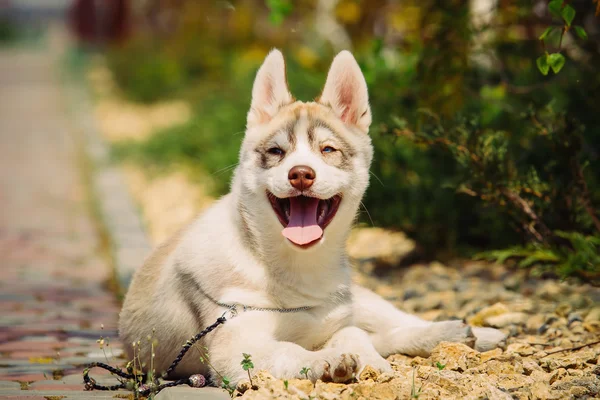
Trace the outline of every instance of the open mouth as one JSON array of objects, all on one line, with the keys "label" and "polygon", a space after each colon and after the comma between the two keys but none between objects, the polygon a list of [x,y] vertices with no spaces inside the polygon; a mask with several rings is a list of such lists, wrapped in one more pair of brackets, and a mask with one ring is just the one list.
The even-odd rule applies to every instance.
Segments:
[{"label": "open mouth", "polygon": [[306,248],[315,243],[323,236],[323,231],[332,220],[337,212],[341,200],[341,196],[337,195],[325,200],[312,197],[302,196],[298,196],[286,198],[279,198],[268,192],[267,194],[273,209],[279,220],[284,228],[282,234],[289,240],[296,245]]}]

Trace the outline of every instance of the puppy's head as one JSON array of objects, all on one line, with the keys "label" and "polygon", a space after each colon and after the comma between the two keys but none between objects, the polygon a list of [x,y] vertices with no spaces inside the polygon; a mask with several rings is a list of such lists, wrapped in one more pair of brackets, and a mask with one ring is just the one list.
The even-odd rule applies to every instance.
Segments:
[{"label": "puppy's head", "polygon": [[240,162],[233,184],[233,190],[239,193],[240,210],[254,236],[281,241],[300,251],[318,247],[327,239],[344,239],[353,221],[361,199],[368,185],[369,171],[373,150],[368,134],[371,118],[366,82],[358,65],[350,52],[344,51],[338,54],[333,61],[321,96],[317,101],[306,103],[294,100],[288,89],[283,56],[278,50],[273,50],[267,57],[258,72],[253,86],[251,107],[247,119],[247,128],[240,155]]}]

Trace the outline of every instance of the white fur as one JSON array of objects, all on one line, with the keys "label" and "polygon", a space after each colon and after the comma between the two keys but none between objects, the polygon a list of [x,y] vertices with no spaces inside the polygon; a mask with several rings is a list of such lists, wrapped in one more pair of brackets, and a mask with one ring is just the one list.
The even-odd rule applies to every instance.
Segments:
[{"label": "white fur", "polygon": [[[425,356],[441,341],[459,341],[483,350],[494,348],[505,336],[497,330],[473,330],[459,321],[428,322],[398,310],[379,296],[351,283],[345,243],[362,197],[367,187],[373,150],[367,132],[371,121],[366,84],[359,67],[350,53],[342,52],[334,60],[321,98],[318,103],[293,102],[286,85],[283,57],[279,51],[272,51],[258,72],[253,91],[252,107],[248,115],[248,126],[230,191],[179,236],[157,250],[137,272],[125,300],[120,320],[120,333],[129,355],[133,357],[132,342],[142,340],[140,357],[149,369],[150,359],[149,345],[143,347],[146,336],[153,335],[157,340],[155,368],[160,373],[168,366],[186,340],[213,322],[227,310],[210,300],[267,308],[312,307],[308,311],[289,313],[248,310],[229,320],[208,336],[184,358],[172,377],[208,372],[217,382],[224,375],[236,383],[247,375],[240,366],[243,352],[251,354],[256,369],[267,369],[278,378],[301,377],[300,370],[309,366],[311,379],[347,381],[368,364],[385,371],[391,369],[383,357],[397,352]],[[281,235],[282,227],[267,198],[267,190],[279,197],[300,195],[288,182],[288,171],[295,165],[309,165],[317,174],[313,186],[303,194],[325,199],[341,193],[342,199],[339,210],[319,242],[307,249],[298,248]],[[309,140],[307,130],[314,119],[324,120],[329,128],[318,126],[313,133],[317,144],[342,148],[342,139],[350,147],[349,168],[336,168]],[[268,138],[267,146],[278,146],[288,153],[279,164],[270,168],[261,167],[258,146]],[[282,128],[287,125],[294,121],[294,145]],[[199,360],[206,346],[213,370]]]},{"label": "white fur", "polygon": [[251,107],[247,118],[249,126],[261,123],[263,119],[270,120],[278,112],[279,108],[292,102],[292,97],[287,86],[285,74],[285,64],[283,56],[280,51],[275,49],[269,53],[258,72],[253,86]]}]

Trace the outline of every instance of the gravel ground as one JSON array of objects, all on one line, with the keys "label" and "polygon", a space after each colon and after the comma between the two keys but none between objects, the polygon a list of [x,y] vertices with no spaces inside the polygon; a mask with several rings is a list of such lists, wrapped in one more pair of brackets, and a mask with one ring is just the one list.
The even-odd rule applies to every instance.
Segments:
[{"label": "gravel ground", "polygon": [[367,368],[355,383],[346,385],[318,382],[313,386],[309,381],[295,380],[288,381],[286,390],[284,381],[276,380],[266,372],[258,372],[255,381],[260,389],[244,391],[243,399],[289,398],[298,399],[314,398],[325,399],[410,399],[583,399],[600,398],[600,344],[578,347],[600,340],[600,290],[587,285],[571,285],[551,280],[543,281],[529,278],[521,271],[512,271],[503,266],[472,262],[465,262],[458,269],[436,263],[389,271],[381,280],[357,271],[355,280],[393,301],[397,306],[430,320],[463,319],[475,326],[489,326],[499,328],[509,335],[506,348],[480,353],[462,344],[440,343],[428,358],[394,355],[389,357],[395,373],[381,375]]}]

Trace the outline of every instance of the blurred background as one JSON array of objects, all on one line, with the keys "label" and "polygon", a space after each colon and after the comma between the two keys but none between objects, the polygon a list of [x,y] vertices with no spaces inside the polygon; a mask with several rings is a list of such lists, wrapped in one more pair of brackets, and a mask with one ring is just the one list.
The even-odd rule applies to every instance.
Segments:
[{"label": "blurred background", "polygon": [[360,224],[404,233],[411,244],[410,256],[402,261],[485,258],[523,267],[535,274],[598,281],[600,275],[600,4],[597,0],[297,0],[244,0],[236,1],[182,0],[0,0],[0,46],[45,46],[47,27],[59,25],[72,35],[63,63],[68,76],[87,85],[93,95],[95,118],[116,162],[120,163],[155,245],[181,226],[216,197],[226,193],[242,139],[254,75],[269,50],[275,46],[284,52],[292,94],[308,102],[320,94],[331,59],[340,49],[353,51],[368,81],[373,118],[371,134],[375,147],[371,184],[360,213]]}]

